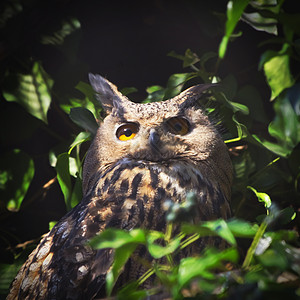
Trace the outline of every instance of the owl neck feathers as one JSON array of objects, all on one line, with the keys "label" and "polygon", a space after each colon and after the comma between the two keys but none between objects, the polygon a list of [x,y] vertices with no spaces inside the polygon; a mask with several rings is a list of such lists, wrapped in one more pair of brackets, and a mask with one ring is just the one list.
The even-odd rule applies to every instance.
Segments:
[{"label": "owl neck feathers", "polygon": [[[182,202],[186,201],[186,196],[189,191],[194,191],[198,198],[197,211],[198,217],[203,220],[219,217],[228,218],[230,214],[229,200],[227,196],[218,184],[209,181],[198,169],[183,161],[171,163],[168,165],[164,165],[141,161],[130,160],[125,158],[110,166],[99,171],[89,184],[91,188],[87,193],[96,201],[103,202],[104,198],[106,203],[121,208],[125,215],[131,210],[133,206],[143,206],[143,219],[139,222],[146,221],[150,224],[146,226],[152,228],[161,226],[153,220],[153,216],[160,215],[163,208],[163,204],[167,199],[171,199],[176,202]],[[124,226],[127,230],[137,225],[128,221]],[[164,217],[159,222],[165,222]]]}]

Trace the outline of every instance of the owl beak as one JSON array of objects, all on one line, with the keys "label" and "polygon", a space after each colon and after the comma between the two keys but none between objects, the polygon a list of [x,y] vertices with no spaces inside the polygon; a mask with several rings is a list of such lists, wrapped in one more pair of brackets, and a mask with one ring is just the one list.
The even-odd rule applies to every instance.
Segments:
[{"label": "owl beak", "polygon": [[161,151],[159,151],[160,135],[154,130],[156,129],[151,129],[150,132],[149,138],[149,142],[151,149],[158,153],[159,152]]}]

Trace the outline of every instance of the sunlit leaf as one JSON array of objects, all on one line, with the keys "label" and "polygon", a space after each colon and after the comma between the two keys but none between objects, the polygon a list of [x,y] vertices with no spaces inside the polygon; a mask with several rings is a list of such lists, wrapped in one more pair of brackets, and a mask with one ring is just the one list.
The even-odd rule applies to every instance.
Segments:
[{"label": "sunlit leaf", "polygon": [[283,90],[292,86],[294,82],[294,81],[291,74],[289,66],[289,56],[287,55],[279,55],[281,56],[276,56],[267,61],[264,65],[264,70],[267,81],[270,87],[272,92],[271,99],[273,99],[277,97]]},{"label": "sunlit leaf", "polygon": [[141,229],[134,229],[131,231],[125,231],[118,229],[109,228],[104,231],[93,239],[92,239],[90,243],[92,247],[96,249],[113,248],[119,248],[127,244],[135,243],[136,244],[141,243],[145,243],[146,239],[144,231]]},{"label": "sunlit leaf", "polygon": [[47,123],[47,114],[51,101],[51,88],[53,84],[53,81],[44,70],[39,62],[35,62],[30,73],[28,74],[7,74],[7,80],[9,80],[10,76],[13,76],[14,80],[17,80],[17,88],[8,89],[4,89],[3,96],[8,101],[14,101],[20,104],[31,114],[37,118]]},{"label": "sunlit leaf", "polygon": [[235,245],[236,243],[234,236],[231,231],[227,224],[224,220],[220,219],[217,220],[204,222],[201,224],[195,225],[187,224],[183,224],[182,226],[182,230],[183,232],[188,234],[197,233],[202,237],[207,236],[219,236],[226,240],[229,244]]},{"label": "sunlit leaf", "polygon": [[229,40],[229,39],[233,32],[244,10],[248,4],[249,0],[233,0],[228,2],[227,7],[227,18],[226,25],[225,34],[220,44],[219,49],[219,56],[221,59],[224,58]]},{"label": "sunlit leaf", "polygon": [[278,52],[273,50],[268,50],[264,52],[261,56],[259,62],[258,69],[261,70],[266,62],[267,62],[273,58],[277,56],[278,56]]},{"label": "sunlit leaf", "polygon": [[234,245],[236,244],[236,242],[235,238],[227,224],[224,220],[220,219],[219,220],[209,221],[204,223],[202,226],[208,228],[219,236],[226,240],[229,244]]},{"label": "sunlit leaf", "polygon": [[264,203],[264,204],[266,208],[270,208],[270,207],[272,203],[270,196],[267,194],[262,192],[258,192],[257,190],[250,186],[247,187],[252,190],[255,194],[259,201],[260,202]]},{"label": "sunlit leaf", "polygon": [[55,225],[56,225],[57,221],[50,221],[49,224],[49,230],[50,232]]},{"label": "sunlit leaf", "polygon": [[227,225],[230,230],[234,236],[235,237],[247,237],[249,238],[254,236],[258,229],[258,225],[256,224],[252,225],[252,224],[248,222],[243,220],[234,219],[227,222]]}]

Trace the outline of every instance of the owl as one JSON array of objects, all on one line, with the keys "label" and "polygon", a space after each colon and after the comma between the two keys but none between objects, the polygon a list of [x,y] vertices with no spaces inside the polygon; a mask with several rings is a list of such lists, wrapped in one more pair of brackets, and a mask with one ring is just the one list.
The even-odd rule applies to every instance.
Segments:
[{"label": "owl", "polygon": [[[132,102],[120,93],[112,83],[100,76],[89,74],[90,82],[107,115],[101,123],[85,159],[83,174],[83,200],[61,219],[41,241],[20,270],[12,284],[8,299],[92,299],[104,294],[105,277],[113,262],[113,249],[93,250],[87,242],[107,228],[113,227],[128,230],[135,228],[141,228],[164,231],[166,224],[166,213],[162,205],[168,198],[177,203],[183,203],[188,193],[192,192],[198,195],[192,222],[197,222],[219,218],[227,219],[231,215],[230,202],[232,167],[227,148],[215,127],[197,101],[211,85],[204,84],[191,87],[175,97],[166,101],[142,104]],[[119,279],[123,282],[138,278],[145,270],[133,257],[127,263]],[[207,239],[199,240],[197,252],[207,245]],[[141,248],[137,256],[147,258],[146,250]],[[216,238],[214,245],[218,247],[219,242]]]}]

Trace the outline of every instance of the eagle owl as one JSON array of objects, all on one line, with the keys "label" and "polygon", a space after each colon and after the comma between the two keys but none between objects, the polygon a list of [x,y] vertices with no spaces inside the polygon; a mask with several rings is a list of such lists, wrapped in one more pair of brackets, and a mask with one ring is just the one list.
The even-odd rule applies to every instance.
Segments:
[{"label": "eagle owl", "polygon": [[[103,293],[105,277],[113,261],[112,249],[93,250],[86,242],[106,228],[113,227],[128,230],[139,227],[163,231],[166,225],[165,212],[162,204],[168,199],[180,203],[185,201],[187,193],[192,191],[197,194],[197,203],[193,217],[194,222],[220,218],[228,218],[231,213],[229,201],[231,188],[232,168],[227,149],[216,129],[204,112],[196,102],[211,85],[197,85],[186,90],[174,98],[160,102],[141,104],[131,102],[117,90],[116,86],[100,76],[90,74],[90,82],[107,115],[101,124],[86,156],[83,172],[83,200],[57,223],[43,239],[22,267],[12,284],[10,293],[7,299],[93,299],[98,293]],[[123,270],[125,280],[138,278],[144,268],[135,262],[129,261]],[[199,248],[206,246],[204,241]],[[142,251],[138,255],[147,255]]]}]

